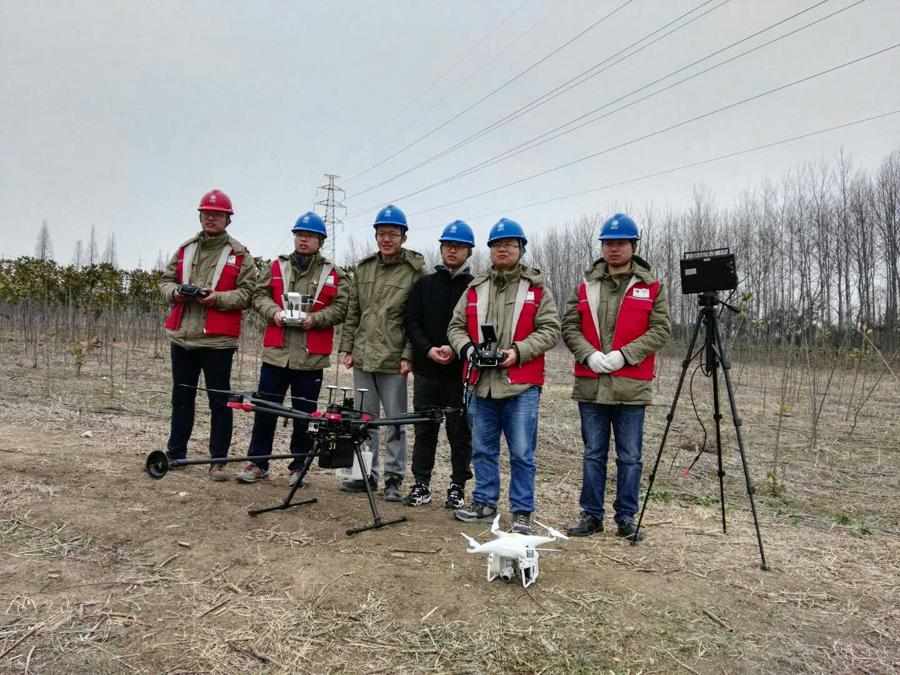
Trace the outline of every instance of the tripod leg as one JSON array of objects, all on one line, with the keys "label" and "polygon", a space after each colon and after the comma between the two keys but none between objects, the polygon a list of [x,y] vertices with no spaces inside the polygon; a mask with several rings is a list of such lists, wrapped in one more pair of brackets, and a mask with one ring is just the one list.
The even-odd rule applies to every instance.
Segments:
[{"label": "tripod leg", "polygon": [[714,320],[713,325],[715,342],[722,364],[731,413],[735,429],[737,442],[741,461],[757,539],[761,562],[761,569],[769,570],[765,557],[754,497],[754,490],[750,476],[741,430],[742,422],[738,412],[733,387],[730,376],[730,364],[725,353],[722,339],[717,324]]},{"label": "tripod leg", "polygon": [[[718,470],[718,479],[720,491],[720,503],[723,534],[727,532],[725,507],[724,480],[725,473],[723,467],[721,429],[721,421],[722,417],[720,407],[718,372],[718,358],[715,349],[707,350],[707,356],[711,358],[711,363],[707,364],[711,372],[713,392],[714,417]],[[707,330],[707,339],[712,339],[713,336],[708,325]]]},{"label": "tripod leg", "polygon": [[666,424],[657,455],[648,483],[635,532],[631,539],[634,546],[638,541],[641,527],[645,511],[650,498],[657,473],[661,460],[667,437],[671,427],[679,398],[694,351],[702,321],[702,312],[696,320],[685,358],[682,363],[682,368],[670,409],[666,419]]}]

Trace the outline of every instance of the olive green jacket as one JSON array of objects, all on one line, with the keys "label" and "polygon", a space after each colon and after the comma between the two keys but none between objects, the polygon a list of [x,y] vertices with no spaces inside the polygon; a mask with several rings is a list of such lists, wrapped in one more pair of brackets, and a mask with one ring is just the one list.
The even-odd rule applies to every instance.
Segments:
[{"label": "olive green jacket", "polygon": [[[487,305],[484,309],[484,322],[494,324],[497,333],[499,349],[507,349],[515,345],[519,355],[519,363],[525,363],[552,349],[560,340],[560,324],[555,301],[549,288],[544,285],[542,273],[537,269],[520,264],[509,272],[499,272],[493,269],[474,278],[468,288],[477,288],[486,284],[488,288],[485,294]],[[516,306],[518,283],[521,278],[535,286],[543,288],[542,297],[535,316],[535,329],[527,338],[514,343],[512,337],[514,333],[513,318],[520,313]],[[528,384],[510,384],[506,369],[493,368],[482,370],[473,392],[481,398],[510,398],[518,395],[532,386]],[[472,342],[468,332],[466,310],[468,293],[464,293],[455,307],[448,329],[449,344],[460,356],[463,349]]]},{"label": "olive green jacket", "polygon": [[[611,345],[620,305],[632,279],[646,283],[657,281],[657,277],[647,262],[637,256],[632,259],[632,272],[624,274],[609,275],[605,261],[600,259],[584,274],[587,283],[596,282],[599,290],[597,323],[602,345]],[[576,377],[572,396],[575,400],[605,404],[649,404],[652,400],[653,380],[643,380],[607,374],[599,374],[598,378]],[[644,334],[620,349],[628,364],[637,364],[649,355],[663,348],[669,342],[671,331],[665,287],[661,282],[660,287],[649,316],[649,327]],[[585,363],[595,349],[582,334],[577,291],[577,286],[567,302],[562,322],[563,340],[578,362]]]},{"label": "olive green jacket", "polygon": [[372,254],[359,262],[353,276],[347,313],[341,336],[340,352],[351,354],[354,362],[353,367],[369,372],[384,373],[399,373],[401,359],[412,360],[412,349],[405,332],[405,310],[407,298],[412,285],[422,276],[425,265],[424,257],[417,252],[403,248],[394,260],[384,261],[379,253]]},{"label": "olive green jacket", "polygon": [[[301,370],[318,370],[327,368],[330,363],[329,355],[311,354],[307,351],[307,332],[298,327],[284,327],[285,347],[263,347],[262,361],[275,366]],[[307,270],[303,271],[291,263],[291,254],[279,256],[279,260],[291,266],[290,279],[283,292],[295,292],[305,295],[316,296],[323,268],[333,263],[317,253],[312,256]],[[339,277],[337,293],[330,305],[309,315],[315,329],[338,325],[344,320],[349,300],[349,285],[345,272],[335,265],[335,270]],[[267,265],[260,274],[253,300],[253,307],[269,324],[273,324],[276,313],[282,309],[272,297],[271,283],[272,279],[271,265]]]},{"label": "olive green jacket", "polygon": [[[218,292],[215,299],[215,308],[225,311],[248,308],[252,299],[257,273],[253,258],[246,247],[227,233],[214,237],[210,237],[201,232],[179,245],[161,278],[159,288],[166,302],[172,303],[179,287],[176,275],[178,250],[194,242],[199,243],[190,265],[189,281],[192,285],[209,288],[213,286],[213,279],[223,246],[229,245],[234,256],[244,256],[234,291]],[[184,348],[237,348],[238,339],[228,336],[208,336],[204,334],[207,311],[206,307],[192,300],[186,303],[180,327],[176,331],[166,330],[169,341]]]}]

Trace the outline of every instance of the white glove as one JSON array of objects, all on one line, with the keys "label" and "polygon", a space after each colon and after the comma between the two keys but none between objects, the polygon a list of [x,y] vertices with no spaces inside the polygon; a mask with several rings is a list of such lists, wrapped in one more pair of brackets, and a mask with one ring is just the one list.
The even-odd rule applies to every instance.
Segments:
[{"label": "white glove", "polygon": [[602,372],[610,373],[618,370],[625,366],[625,359],[621,351],[616,350],[604,355],[603,356],[603,367],[606,369]]},{"label": "white glove", "polygon": [[594,351],[587,359],[587,366],[595,373],[606,373],[610,371],[605,369],[605,355],[599,351]]}]

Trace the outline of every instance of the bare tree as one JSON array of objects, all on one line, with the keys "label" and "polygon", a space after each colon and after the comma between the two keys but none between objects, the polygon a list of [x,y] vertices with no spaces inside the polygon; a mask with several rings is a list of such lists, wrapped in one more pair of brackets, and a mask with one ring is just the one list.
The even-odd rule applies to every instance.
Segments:
[{"label": "bare tree", "polygon": [[73,266],[77,269],[81,268],[83,264],[84,251],[83,250],[83,243],[80,239],[76,241],[73,256],[72,262]]},{"label": "bare tree", "polygon": [[47,261],[53,259],[53,250],[47,221],[43,220],[39,231],[35,248],[35,257],[42,261]]},{"label": "bare tree", "polygon": [[102,263],[108,264],[114,267],[117,267],[117,257],[115,235],[116,234],[112,233],[108,236],[102,259]]},{"label": "bare tree", "polygon": [[95,226],[92,225],[91,230],[90,237],[86,254],[86,265],[91,266],[98,264],[99,260],[99,254]]}]

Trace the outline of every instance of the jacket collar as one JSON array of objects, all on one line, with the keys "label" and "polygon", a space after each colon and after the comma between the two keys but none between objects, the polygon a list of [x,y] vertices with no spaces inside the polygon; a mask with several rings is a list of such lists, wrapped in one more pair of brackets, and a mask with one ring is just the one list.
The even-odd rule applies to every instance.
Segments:
[{"label": "jacket collar", "polygon": [[[657,276],[652,269],[649,263],[640,257],[636,255],[632,257],[632,276],[637,277],[638,281],[649,284],[657,281]],[[596,281],[608,276],[608,266],[605,259],[601,258],[593,263],[592,267],[585,272],[585,278],[589,281]]]}]

